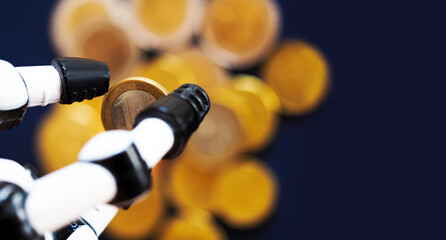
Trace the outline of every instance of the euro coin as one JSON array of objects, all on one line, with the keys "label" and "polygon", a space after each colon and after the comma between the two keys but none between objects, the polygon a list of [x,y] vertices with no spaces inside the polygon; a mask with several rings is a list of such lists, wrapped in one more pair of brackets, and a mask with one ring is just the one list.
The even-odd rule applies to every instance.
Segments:
[{"label": "euro coin", "polygon": [[53,11],[51,19],[51,30],[52,40],[59,55],[68,56],[72,54],[74,46],[74,40],[73,42],[74,33],[78,31],[79,27],[97,19],[114,19],[114,14],[116,10],[114,7],[114,1],[102,0],[64,0],[58,2]]},{"label": "euro coin", "polygon": [[278,35],[279,29],[279,14],[278,9],[274,1],[270,0],[214,0],[210,4],[204,27],[202,39],[200,45],[205,53],[215,62],[227,68],[243,68],[252,66],[267,54],[271,50]]},{"label": "euro coin", "polygon": [[238,91],[244,98],[252,111],[249,115],[243,118],[246,128],[246,149],[253,151],[259,151],[272,140],[277,128],[278,117],[278,113],[280,110],[280,101],[272,88],[260,79],[256,77],[248,75],[239,75],[234,77],[233,76],[231,83],[234,89]]},{"label": "euro coin", "polygon": [[185,220],[191,223],[201,224],[213,222],[213,218],[212,214],[208,211],[204,209],[197,207],[180,207],[179,209],[178,218]]},{"label": "euro coin", "polygon": [[242,119],[250,111],[247,105],[243,103],[243,99],[234,91],[228,88],[213,88],[209,93],[212,105],[208,114],[194,134],[190,138],[187,146],[183,154],[184,159],[198,170],[205,172],[213,172],[221,170],[224,166],[230,163],[234,158],[238,154],[244,149],[245,131],[244,127],[242,123]]},{"label": "euro coin", "polygon": [[313,46],[303,41],[296,41],[283,44],[267,63],[264,70],[264,76],[266,80],[275,91],[281,102],[284,113],[291,115],[301,115],[310,112],[319,106],[326,95],[329,83],[329,78],[328,67],[325,59],[321,53]]},{"label": "euro coin", "polygon": [[226,84],[228,76],[224,69],[217,65],[213,62],[200,51],[197,49],[189,49],[177,54],[192,71],[194,75],[196,80],[196,84],[206,90],[210,90],[214,86],[221,86]]},{"label": "euro coin", "polygon": [[157,100],[167,95],[167,90],[155,81],[141,77],[129,77],[113,85],[105,95],[102,106],[101,113],[102,122],[106,130],[120,129],[129,130],[133,129],[133,125],[136,117],[139,113],[148,107]]},{"label": "euro coin", "polygon": [[166,50],[179,49],[188,45],[199,24],[202,19],[203,11],[203,0],[134,0],[130,2],[130,12],[133,17],[133,25],[132,29],[134,38],[141,48],[146,49],[161,49]]},{"label": "euro coin", "polygon": [[258,160],[252,159],[247,160],[245,159],[232,169],[227,171],[220,176],[215,185],[214,204],[215,208],[213,212],[224,220],[230,225],[236,228],[248,228],[256,226],[267,218],[272,212],[274,208],[277,195],[277,183],[276,178],[272,171]]},{"label": "euro coin", "polygon": [[175,162],[176,161],[161,161],[156,164],[156,165],[152,170],[151,175],[155,185],[157,185],[161,195],[163,197],[164,201],[170,204],[172,203],[171,200],[172,193],[171,192],[171,170]]},{"label": "euro coin", "polygon": [[164,215],[165,208],[163,200],[158,189],[155,187],[141,199],[134,203],[129,209],[125,210],[120,209],[114,219],[110,223],[106,230],[107,235],[120,239],[143,239],[156,233],[158,226],[160,226]]},{"label": "euro coin", "polygon": [[[173,219],[168,223],[160,239],[165,240],[192,240],[190,239],[199,240],[222,240],[226,239],[226,235],[223,232],[211,219],[211,215],[199,209],[194,209],[194,211],[189,211],[186,213],[181,213],[181,216]],[[200,211],[202,212],[195,212]]]},{"label": "euro coin", "polygon": [[49,115],[46,116],[43,121],[39,124],[36,142],[40,164],[46,172],[51,172],[77,161],[77,155],[85,143],[98,133],[105,131],[101,124],[100,113],[100,104],[103,97],[99,97],[89,101],[85,101],[81,103],[74,103],[70,105],[55,105]]},{"label": "euro coin", "polygon": [[179,206],[188,206],[199,207],[205,209],[209,209],[211,205],[212,195],[214,187],[213,186],[217,175],[212,173],[198,171],[182,159],[176,159],[170,175],[171,181],[171,198],[174,203]]},{"label": "euro coin", "polygon": [[163,54],[161,57],[152,62],[146,62],[141,64],[135,68],[132,72],[133,76],[134,75],[145,77],[152,79],[160,84],[166,88],[168,92],[170,92],[176,89],[180,86],[186,83],[196,83],[196,77],[193,72],[191,68],[189,68],[183,60],[177,56],[172,54]]},{"label": "euro coin", "polygon": [[125,12],[118,2],[113,0],[65,0],[59,2],[54,11],[51,23],[52,29],[52,38],[59,55],[76,57],[89,58],[107,63],[111,71],[111,84],[127,75],[131,65],[135,64],[138,59],[137,49],[126,29],[126,21],[123,21]]},{"label": "euro coin", "polygon": [[84,58],[88,58],[105,62],[109,66],[111,73],[111,84],[113,84],[119,79],[121,79],[127,75],[130,69],[138,60],[138,55],[136,47],[131,40],[126,32],[122,28],[110,21],[105,21],[99,20],[90,22],[84,25],[79,29],[74,38],[74,49],[71,55]]}]

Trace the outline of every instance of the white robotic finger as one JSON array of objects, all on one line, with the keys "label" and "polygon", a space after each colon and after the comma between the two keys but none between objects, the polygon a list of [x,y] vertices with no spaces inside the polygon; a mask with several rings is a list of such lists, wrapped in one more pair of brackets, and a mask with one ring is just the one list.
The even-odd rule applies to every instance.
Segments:
[{"label": "white robotic finger", "polygon": [[28,100],[28,96],[25,84],[21,76],[14,66],[4,60],[0,60],[0,111],[7,111],[16,109],[21,107],[27,104]]}]

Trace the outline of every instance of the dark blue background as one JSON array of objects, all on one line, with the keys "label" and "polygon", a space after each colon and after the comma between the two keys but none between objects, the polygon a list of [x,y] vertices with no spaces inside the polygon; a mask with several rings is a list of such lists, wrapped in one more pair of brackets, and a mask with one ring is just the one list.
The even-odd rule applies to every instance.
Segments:
[{"label": "dark blue background", "polygon": [[[388,1],[368,3],[361,1],[350,3],[335,1],[310,1],[280,0],[283,14],[283,37],[305,39],[320,47],[330,62],[333,83],[331,93],[326,103],[317,111],[307,117],[283,117],[276,141],[260,155],[275,169],[280,181],[281,194],[276,214],[262,228],[250,231],[236,231],[228,229],[231,239],[442,239],[446,239],[446,218],[444,190],[445,181],[444,126],[444,105],[445,57],[443,32],[445,22],[443,8],[426,2],[422,4],[400,3]],[[9,61],[15,66],[49,64],[53,56],[47,27],[53,1],[45,0],[15,0],[0,2],[0,58]],[[21,125],[13,130],[0,132],[0,156],[24,162],[35,161],[34,147],[35,127],[48,108],[29,108]]]}]

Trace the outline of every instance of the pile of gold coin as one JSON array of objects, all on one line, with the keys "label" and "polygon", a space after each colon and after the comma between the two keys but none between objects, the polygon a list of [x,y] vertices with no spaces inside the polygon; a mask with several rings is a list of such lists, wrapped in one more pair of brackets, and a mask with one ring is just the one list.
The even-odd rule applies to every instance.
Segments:
[{"label": "pile of gold coin", "polygon": [[[149,105],[185,83],[195,83],[204,88],[211,98],[211,110],[190,139],[186,148],[178,159],[161,161],[153,170],[154,185],[152,191],[126,210],[121,210],[106,230],[106,234],[114,239],[227,239],[228,237],[216,220],[236,229],[248,229],[258,226],[270,217],[278,203],[279,187],[278,177],[265,161],[253,156],[268,147],[274,139],[282,115],[302,116],[316,110],[323,102],[329,90],[329,67],[322,53],[311,43],[300,40],[278,40],[281,18],[279,1],[272,0],[59,0],[54,9],[50,25],[53,44],[58,55],[90,58],[106,62],[111,70],[111,82],[109,91],[104,97],[67,106],[55,105],[41,123],[36,143],[42,167],[48,171],[53,171],[75,161],[82,146],[94,135],[104,130],[121,129],[132,129],[135,116]],[[244,70],[261,69],[256,75],[241,74]],[[239,74],[232,74],[235,69]]]}]

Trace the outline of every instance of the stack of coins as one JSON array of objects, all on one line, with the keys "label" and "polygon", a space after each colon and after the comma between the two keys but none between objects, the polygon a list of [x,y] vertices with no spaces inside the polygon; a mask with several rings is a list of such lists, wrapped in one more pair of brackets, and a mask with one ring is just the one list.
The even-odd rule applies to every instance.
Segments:
[{"label": "stack of coins", "polygon": [[211,110],[190,139],[183,153],[178,159],[161,161],[154,169],[154,186],[151,192],[139,200],[128,210],[121,210],[106,230],[106,234],[114,239],[229,239],[215,219],[231,228],[242,230],[257,227],[272,215],[278,200],[280,182],[274,172],[260,156],[254,157],[273,142],[282,115],[301,116],[309,114],[322,104],[329,90],[329,67],[322,53],[310,42],[291,39],[280,41],[278,37],[281,23],[280,0],[58,0],[51,22],[52,39],[58,55],[85,57],[103,61],[110,66],[112,79],[109,91],[103,98],[67,106],[56,105],[41,124],[37,141],[41,163],[47,171],[51,171],[76,161],[77,154],[87,140],[101,131],[117,129],[132,129],[135,116],[149,105],[185,83],[195,83],[204,88],[211,98]]}]

